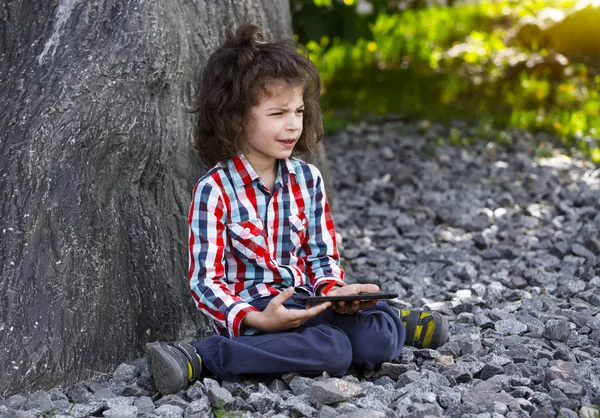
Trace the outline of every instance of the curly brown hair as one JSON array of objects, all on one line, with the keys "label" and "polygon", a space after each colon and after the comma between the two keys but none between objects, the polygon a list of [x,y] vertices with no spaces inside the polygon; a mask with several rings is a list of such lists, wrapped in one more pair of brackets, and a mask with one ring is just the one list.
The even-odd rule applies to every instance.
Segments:
[{"label": "curly brown hair", "polygon": [[211,54],[203,71],[198,101],[199,120],[195,145],[208,169],[218,162],[224,162],[243,151],[247,135],[245,127],[250,126],[252,118],[251,108],[270,94],[269,87],[282,82],[292,86],[302,85],[304,89],[303,131],[294,149],[294,155],[305,153],[313,153],[316,145],[324,135],[319,102],[321,87],[320,77],[315,66],[307,56],[306,52],[298,43],[291,39],[266,42],[260,28],[252,24],[243,24],[234,34],[230,29],[227,33],[225,43]]}]

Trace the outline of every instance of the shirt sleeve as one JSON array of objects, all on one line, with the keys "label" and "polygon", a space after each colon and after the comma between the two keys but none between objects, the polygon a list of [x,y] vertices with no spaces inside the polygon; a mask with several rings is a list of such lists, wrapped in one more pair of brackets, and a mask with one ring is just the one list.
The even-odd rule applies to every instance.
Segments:
[{"label": "shirt sleeve", "polygon": [[225,275],[224,254],[227,237],[226,226],[227,212],[221,190],[218,186],[202,179],[194,189],[188,220],[189,232],[189,287],[197,307],[215,321],[219,328],[226,329],[231,339],[240,335],[242,321],[249,312],[258,310],[238,297],[229,289]]},{"label": "shirt sleeve", "polygon": [[306,273],[312,287],[315,292],[322,284],[333,283],[344,287],[344,272],[340,266],[334,226],[325,191],[323,179],[318,169],[311,165],[314,181],[314,193],[312,197],[308,217],[307,237],[303,245],[306,262]]}]

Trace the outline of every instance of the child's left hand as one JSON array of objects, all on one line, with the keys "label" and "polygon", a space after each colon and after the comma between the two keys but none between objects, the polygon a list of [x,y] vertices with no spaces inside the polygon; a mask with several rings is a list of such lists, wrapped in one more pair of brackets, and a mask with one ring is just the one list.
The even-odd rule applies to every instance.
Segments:
[{"label": "child's left hand", "polygon": [[[339,301],[333,302],[331,308],[336,312],[340,314],[352,314],[364,309],[368,309],[376,304],[379,300],[363,301],[356,300],[351,302],[343,301]],[[376,293],[379,291],[379,287],[374,284],[353,284],[333,289],[326,294],[329,296],[336,296],[349,295],[363,293]]]}]

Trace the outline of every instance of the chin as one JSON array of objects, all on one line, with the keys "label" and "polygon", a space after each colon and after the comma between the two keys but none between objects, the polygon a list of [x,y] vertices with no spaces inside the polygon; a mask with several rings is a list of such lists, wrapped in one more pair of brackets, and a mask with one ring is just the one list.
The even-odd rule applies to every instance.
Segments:
[{"label": "chin", "polygon": [[278,159],[285,159],[291,157],[292,153],[292,151],[288,151],[290,152],[282,152],[277,154],[276,157]]}]

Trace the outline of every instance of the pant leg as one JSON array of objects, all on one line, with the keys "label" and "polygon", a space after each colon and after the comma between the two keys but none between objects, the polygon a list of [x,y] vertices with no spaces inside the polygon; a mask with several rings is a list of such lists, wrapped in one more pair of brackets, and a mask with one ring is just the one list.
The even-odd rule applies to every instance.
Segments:
[{"label": "pant leg", "polygon": [[[205,367],[224,380],[237,380],[242,375],[270,375],[294,371],[309,375],[318,375],[325,371],[334,376],[343,376],[352,362],[352,347],[349,339],[345,332],[335,326],[325,323],[320,314],[317,318],[313,318],[298,328],[286,332],[266,333],[250,336],[242,336],[232,339],[219,335],[197,342],[194,346],[201,358]],[[290,309],[304,309],[304,304],[291,298],[283,305]],[[259,300],[255,307],[263,310],[268,300]]]},{"label": "pant leg", "polygon": [[352,315],[346,315],[338,314],[329,309],[320,314],[327,323],[342,330],[349,338],[352,348],[352,362],[361,365],[372,368],[378,364],[399,357],[404,345],[406,332],[399,315],[384,302],[378,302],[375,306]]}]

